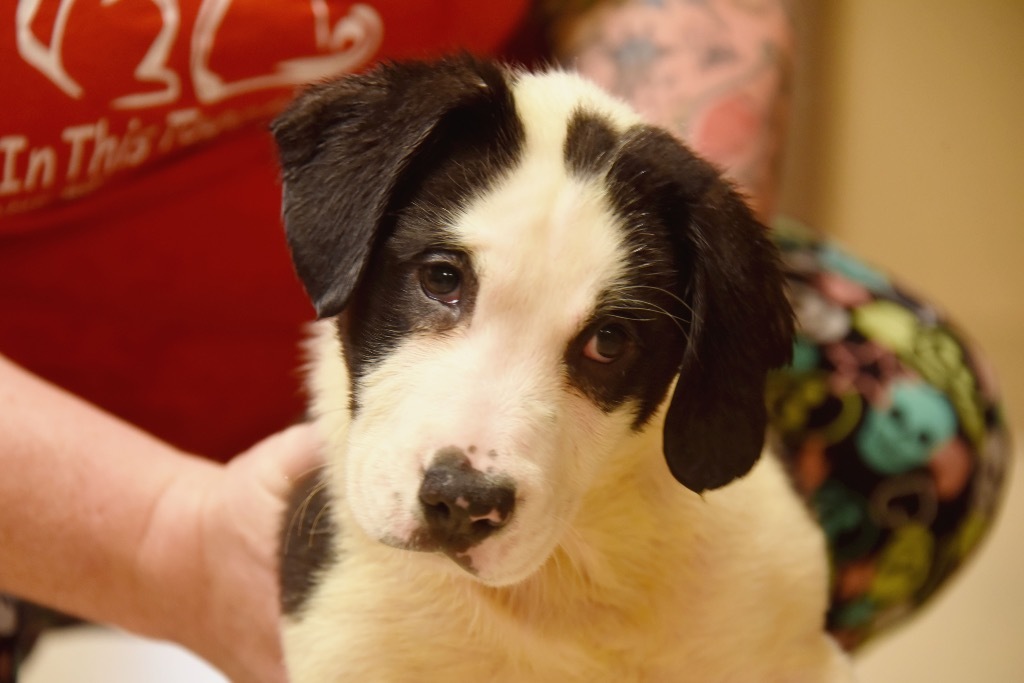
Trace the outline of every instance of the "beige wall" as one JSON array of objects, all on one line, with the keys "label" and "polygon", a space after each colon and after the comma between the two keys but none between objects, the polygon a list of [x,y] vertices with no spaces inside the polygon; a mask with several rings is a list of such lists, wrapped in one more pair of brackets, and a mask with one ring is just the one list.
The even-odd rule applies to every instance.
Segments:
[{"label": "beige wall", "polygon": [[[856,253],[896,273],[901,280],[945,307],[987,352],[1000,375],[1018,446],[1024,443],[1024,51],[1024,0],[809,0],[800,26],[803,46],[782,208],[841,240]],[[858,667],[863,683],[951,682],[1018,683],[1024,680],[1024,464],[1019,461],[1007,506],[981,554],[921,618],[866,652]]]}]

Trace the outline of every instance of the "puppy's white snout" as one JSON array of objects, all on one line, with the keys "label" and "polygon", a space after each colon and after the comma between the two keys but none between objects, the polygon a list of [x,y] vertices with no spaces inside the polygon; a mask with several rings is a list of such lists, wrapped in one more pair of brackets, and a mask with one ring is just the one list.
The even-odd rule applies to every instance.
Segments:
[{"label": "puppy's white snout", "polygon": [[429,536],[438,549],[451,553],[463,552],[507,524],[515,508],[516,490],[514,484],[506,477],[489,475],[473,467],[469,459],[460,448],[448,447],[438,452],[429,468],[425,471],[419,492],[419,497]]}]

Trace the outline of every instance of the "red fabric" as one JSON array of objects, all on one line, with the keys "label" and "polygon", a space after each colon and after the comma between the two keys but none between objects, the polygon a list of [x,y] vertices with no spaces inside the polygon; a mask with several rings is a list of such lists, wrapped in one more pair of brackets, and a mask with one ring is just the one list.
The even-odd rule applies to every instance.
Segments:
[{"label": "red fabric", "polygon": [[[290,97],[294,84],[319,71],[356,70],[380,58],[431,57],[459,48],[490,55],[506,40],[523,13],[525,2],[488,3],[476,0],[382,1],[367,5],[314,0],[269,3],[258,0],[125,0],[105,5],[96,0],[24,0],[7,17],[16,27],[0,35],[0,83],[7,95],[0,111],[0,353],[181,447],[222,459],[301,416],[298,348],[302,324],[313,314],[291,269],[279,221],[279,182],[266,121]],[[291,75],[296,59],[311,56],[322,59]],[[326,7],[328,20],[318,22],[314,12]]]}]

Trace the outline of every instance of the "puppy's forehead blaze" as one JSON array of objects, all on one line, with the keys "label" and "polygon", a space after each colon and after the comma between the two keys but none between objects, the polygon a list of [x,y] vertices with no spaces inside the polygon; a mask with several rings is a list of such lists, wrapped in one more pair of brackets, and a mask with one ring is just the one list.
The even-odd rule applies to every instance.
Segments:
[{"label": "puppy's forehead blaze", "polygon": [[[593,313],[598,297],[624,278],[628,256],[620,217],[610,202],[601,167],[613,152],[617,137],[612,124],[599,114],[579,110],[578,105],[568,102],[564,105],[577,107],[563,119],[560,130],[533,116],[525,116],[526,149],[518,164],[486,192],[467,205],[454,229],[471,254],[482,286],[476,315],[509,313],[522,307],[536,323],[576,329]],[[533,99],[520,97],[516,104],[529,113]],[[544,319],[546,312],[559,320]]]},{"label": "puppy's forehead blaze", "polygon": [[473,258],[480,284],[476,315],[523,313],[539,324],[559,324],[544,315],[556,315],[574,328],[593,312],[598,295],[622,276],[624,248],[615,218],[596,183],[573,180],[559,169],[532,168],[533,164],[526,164],[470,208],[456,226],[456,232]]}]

